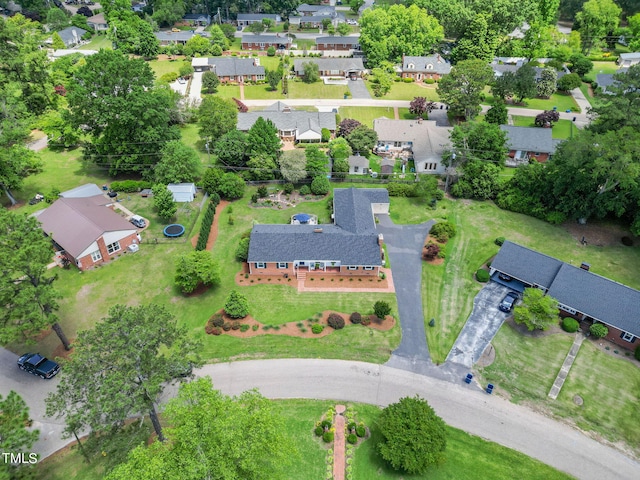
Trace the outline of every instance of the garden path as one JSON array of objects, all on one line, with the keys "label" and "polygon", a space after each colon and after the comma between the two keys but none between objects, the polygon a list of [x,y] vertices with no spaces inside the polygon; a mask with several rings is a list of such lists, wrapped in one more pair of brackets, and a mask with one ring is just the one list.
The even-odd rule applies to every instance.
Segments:
[{"label": "garden path", "polygon": [[336,405],[335,410],[335,416],[334,425],[335,429],[334,442],[334,447],[333,480],[344,480],[345,476],[345,418],[343,414],[347,408],[343,405]]}]

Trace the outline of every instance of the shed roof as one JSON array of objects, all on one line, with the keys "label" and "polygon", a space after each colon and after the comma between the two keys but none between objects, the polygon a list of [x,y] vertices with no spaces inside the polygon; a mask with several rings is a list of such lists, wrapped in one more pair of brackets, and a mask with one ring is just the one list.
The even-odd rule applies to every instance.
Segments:
[{"label": "shed roof", "polygon": [[103,195],[103,191],[96,184],[90,183],[85,184],[66,191],[59,194],[60,197],[67,198],[78,198],[91,197],[96,196]]},{"label": "shed roof", "polygon": [[350,167],[359,166],[357,167],[368,168],[369,166],[369,161],[367,157],[358,155],[350,155],[347,160]]}]

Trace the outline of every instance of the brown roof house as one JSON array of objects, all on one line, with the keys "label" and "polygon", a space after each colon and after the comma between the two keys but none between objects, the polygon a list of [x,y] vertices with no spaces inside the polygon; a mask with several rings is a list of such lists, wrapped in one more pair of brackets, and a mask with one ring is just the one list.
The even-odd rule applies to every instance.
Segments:
[{"label": "brown roof house", "polygon": [[126,252],[130,245],[139,243],[139,238],[135,227],[112,209],[112,200],[102,195],[88,197],[72,198],[60,198],[37,216],[43,230],[53,241],[56,246],[69,261],[75,263],[80,270],[86,270],[109,260]]}]

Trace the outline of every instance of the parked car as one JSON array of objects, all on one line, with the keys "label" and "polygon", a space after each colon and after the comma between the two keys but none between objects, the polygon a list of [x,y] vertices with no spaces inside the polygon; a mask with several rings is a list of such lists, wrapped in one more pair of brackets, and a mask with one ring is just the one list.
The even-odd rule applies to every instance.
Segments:
[{"label": "parked car", "polygon": [[506,312],[510,312],[514,306],[518,298],[517,294],[513,292],[509,292],[501,301],[498,307],[500,311]]},{"label": "parked car", "polygon": [[508,275],[503,273],[499,273],[498,277],[502,280],[508,282],[512,280],[512,279],[513,278]]},{"label": "parked car", "polygon": [[131,223],[135,226],[139,228],[144,228],[146,225],[144,218],[138,215],[133,215],[130,220]]},{"label": "parked car", "polygon": [[60,368],[59,364],[37,353],[26,353],[19,358],[17,362],[19,368],[42,378],[47,379],[54,377],[59,372]]}]

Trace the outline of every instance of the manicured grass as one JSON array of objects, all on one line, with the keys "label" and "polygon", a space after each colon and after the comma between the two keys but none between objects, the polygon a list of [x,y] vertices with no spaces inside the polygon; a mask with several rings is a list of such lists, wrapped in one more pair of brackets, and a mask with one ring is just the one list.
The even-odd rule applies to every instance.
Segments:
[{"label": "manicured grass", "polygon": [[640,287],[637,271],[640,266],[640,247],[606,246],[582,246],[564,229],[527,216],[498,209],[492,202],[454,201],[440,201],[435,212],[429,209],[413,209],[411,213],[398,212],[393,205],[398,203],[394,197],[392,201],[392,218],[405,219],[408,215],[413,223],[434,219],[446,218],[457,225],[457,235],[446,244],[446,261],[440,265],[423,264],[423,305],[426,322],[432,318],[436,320],[436,327],[426,327],[430,353],[434,362],[443,362],[471,311],[473,298],[482,286],[473,279],[473,272],[498,252],[498,248],[494,243],[495,237],[504,236],[508,239],[575,265],[584,260],[592,263],[592,271],[635,288]]},{"label": "manicured grass", "polygon": [[109,49],[113,48],[111,40],[108,39],[106,35],[98,34],[94,36],[88,44],[82,46],[79,50],[92,50]]},{"label": "manicured grass", "polygon": [[339,114],[342,119],[349,118],[357,120],[370,128],[373,128],[373,120],[381,117],[394,118],[394,107],[339,107]]},{"label": "manicured grass", "polygon": [[372,436],[357,447],[353,464],[353,479],[360,480],[378,479],[399,480],[406,479],[425,480],[466,479],[473,480],[484,478],[511,480],[516,478],[545,480],[556,479],[568,479],[572,477],[514,450],[482,439],[452,427],[447,427],[447,446],[445,452],[445,462],[431,468],[423,475],[410,475],[393,470],[377,453],[376,446],[381,437],[375,423],[380,411],[378,407],[367,405],[355,405],[358,420],[362,420],[372,431]]},{"label": "manicured grass", "polygon": [[[380,99],[389,100],[405,100],[410,101],[419,96],[424,97],[432,101],[439,101],[439,97],[436,90],[436,84],[428,85],[422,85],[414,82],[410,83],[398,82],[394,82],[389,93]],[[366,84],[373,98],[375,98],[373,92],[371,82],[367,81]]]},{"label": "manicured grass", "polygon": [[345,93],[348,89],[346,85],[326,85],[320,81],[310,84],[295,80],[291,80],[289,83],[289,92],[287,98],[302,98],[306,99],[310,98],[317,99],[342,99]]},{"label": "manicured grass", "polygon": [[596,80],[596,74],[612,74],[618,72],[619,66],[614,62],[594,61],[592,70],[584,76],[586,79],[594,81]]},{"label": "manicured grass", "polygon": [[[555,93],[548,99],[542,99],[538,98],[530,99],[525,99],[524,104],[520,105],[521,104],[516,105],[508,104],[508,107],[536,109],[541,110],[552,110],[555,106],[559,111],[563,112],[570,108],[572,112],[579,113],[581,110],[571,95],[563,93]],[[483,103],[488,105],[492,105],[496,102],[490,92],[490,87],[485,87],[485,100]]]},{"label": "manicured grass", "polygon": [[190,65],[190,62],[183,60],[152,60],[147,62],[155,74],[156,78],[160,78],[163,74],[174,72],[179,73],[180,68],[184,65]]},{"label": "manicured grass", "polygon": [[268,84],[256,85],[244,85],[244,99],[268,99],[281,100],[285,98],[282,94],[281,82],[278,86],[275,90],[271,90],[271,88]]},{"label": "manicured grass", "polygon": [[240,99],[240,86],[236,85],[221,84],[217,89],[217,93],[215,95],[225,98],[230,98],[228,99],[235,98]]},{"label": "manicured grass", "polygon": [[[585,340],[557,400],[548,399],[547,394],[573,341],[573,335],[563,333],[537,338],[525,337],[506,323],[498,333],[493,342],[496,352],[496,361],[491,365],[480,370],[485,382],[490,382],[508,393],[512,401],[532,403],[572,422],[582,429],[594,432],[610,441],[615,442],[621,439],[635,450],[636,454],[640,453],[640,434],[631,418],[640,418],[640,370],[636,361],[630,361],[607,354],[595,347],[591,339]],[[576,394],[583,398],[583,404],[579,406],[573,401]],[[619,357],[625,357],[621,348]],[[611,346],[611,352],[617,347]]]},{"label": "manicured grass", "polygon": [[[552,126],[552,137],[559,139],[566,139],[571,137],[572,133],[577,132],[577,127],[573,126],[573,122],[570,120],[561,119]],[[512,117],[515,126],[535,127],[534,117],[517,116],[512,116]]]},{"label": "manicured grass", "polygon": [[182,126],[180,130],[181,132],[181,140],[187,145],[195,149],[202,161],[203,165],[207,165],[211,163],[210,157],[205,150],[204,143],[201,139],[198,132],[199,128],[197,124],[187,124]]}]

